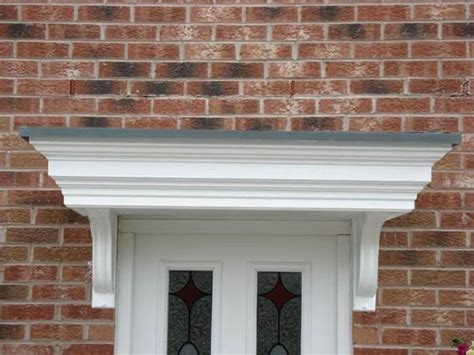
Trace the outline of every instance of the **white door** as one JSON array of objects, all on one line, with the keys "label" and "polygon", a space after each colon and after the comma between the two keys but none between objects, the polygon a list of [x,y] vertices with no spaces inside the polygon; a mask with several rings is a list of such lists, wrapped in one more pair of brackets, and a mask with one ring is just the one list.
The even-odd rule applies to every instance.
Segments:
[{"label": "white door", "polygon": [[221,220],[125,219],[121,221],[118,266],[120,270],[118,284],[117,353],[174,354],[186,355],[203,354],[268,354],[272,355],[315,354],[346,354],[350,352],[350,315],[340,313],[341,308],[347,312],[350,296],[349,223],[341,221]]}]

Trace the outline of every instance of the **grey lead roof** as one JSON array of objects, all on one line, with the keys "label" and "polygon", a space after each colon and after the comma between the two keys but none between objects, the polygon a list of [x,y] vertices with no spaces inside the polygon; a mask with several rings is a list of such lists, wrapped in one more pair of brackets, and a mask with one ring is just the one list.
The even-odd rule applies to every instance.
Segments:
[{"label": "grey lead roof", "polygon": [[296,131],[287,132],[277,131],[234,131],[212,130],[167,130],[145,129],[99,128],[60,128],[38,127],[20,128],[20,135],[26,139],[30,138],[103,139],[142,139],[146,140],[169,139],[179,140],[196,139],[207,140],[211,139],[222,140],[262,140],[285,141],[325,142],[355,142],[422,144],[434,145],[457,144],[461,143],[461,134],[423,132],[419,133],[359,132],[333,131],[306,131],[302,132]]}]

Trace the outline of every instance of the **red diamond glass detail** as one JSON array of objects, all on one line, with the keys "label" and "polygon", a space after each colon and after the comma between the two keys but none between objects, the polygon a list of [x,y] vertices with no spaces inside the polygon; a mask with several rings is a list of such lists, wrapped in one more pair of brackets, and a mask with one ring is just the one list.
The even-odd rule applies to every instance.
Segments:
[{"label": "red diamond glass detail", "polygon": [[191,274],[185,286],[180,290],[179,291],[172,294],[180,298],[187,304],[189,310],[190,309],[191,309],[194,303],[200,298],[206,294],[199,289],[195,284],[193,280]]},{"label": "red diamond glass detail", "polygon": [[281,311],[282,308],[289,300],[298,296],[288,291],[284,285],[281,280],[280,276],[276,284],[271,291],[261,295],[261,296],[266,298],[272,301],[278,310]]}]

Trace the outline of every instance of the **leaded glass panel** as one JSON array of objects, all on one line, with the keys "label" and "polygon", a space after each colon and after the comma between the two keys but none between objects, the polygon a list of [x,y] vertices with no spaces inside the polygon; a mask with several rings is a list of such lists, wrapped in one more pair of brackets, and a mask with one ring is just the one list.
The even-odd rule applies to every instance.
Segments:
[{"label": "leaded glass panel", "polygon": [[211,347],[212,292],[212,284],[213,278],[212,271],[183,271],[169,271],[169,278],[168,315],[168,334],[167,355],[209,355]]}]

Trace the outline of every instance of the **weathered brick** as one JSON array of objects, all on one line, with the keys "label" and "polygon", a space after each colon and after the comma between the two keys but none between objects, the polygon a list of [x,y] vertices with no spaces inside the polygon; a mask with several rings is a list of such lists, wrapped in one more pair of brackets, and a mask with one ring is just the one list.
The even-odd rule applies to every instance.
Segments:
[{"label": "weathered brick", "polygon": [[232,118],[210,117],[194,117],[192,118],[180,118],[180,125],[182,129],[205,129],[209,130],[222,129],[229,130],[232,126]]},{"label": "weathered brick", "polygon": [[62,6],[40,5],[28,5],[22,7],[22,20],[31,21],[69,21],[73,20],[74,12],[73,6]]},{"label": "weathered brick", "polygon": [[58,269],[56,266],[36,265],[13,265],[9,266],[6,266],[4,270],[4,280],[10,282],[17,282],[40,281],[53,281],[57,279]]},{"label": "weathered brick", "polygon": [[36,247],[33,252],[33,259],[36,261],[90,261],[92,256],[91,249],[90,247],[76,247],[69,246],[65,247]]},{"label": "weathered brick", "polygon": [[273,22],[289,22],[297,20],[297,11],[296,7],[288,6],[289,7],[271,6],[262,7],[247,7],[245,12],[247,22],[266,22],[264,23]]},{"label": "weathered brick", "polygon": [[190,8],[190,16],[192,22],[209,22],[213,23],[220,22],[241,22],[242,18],[242,14],[243,10],[242,7],[228,7],[206,6],[198,6]]},{"label": "weathered brick", "polygon": [[0,300],[4,300],[3,301],[7,300],[11,301],[26,300],[28,296],[28,286],[22,285],[0,285]]},{"label": "weathered brick", "polygon": [[131,43],[128,47],[128,58],[136,60],[175,60],[179,58],[179,47],[174,44],[137,44]]},{"label": "weathered brick", "polygon": [[[5,239],[6,237],[6,241],[14,243],[57,243],[59,239],[59,228],[48,228],[40,227],[36,228],[32,227],[13,227],[7,229]],[[34,192],[31,193],[34,194]]]},{"label": "weathered brick", "polygon": [[1,319],[6,320],[50,320],[54,319],[55,309],[54,305],[26,304],[4,304],[1,308]]},{"label": "weathered brick", "polygon": [[205,113],[205,99],[154,99],[154,113],[158,114],[169,115],[201,115]]},{"label": "weathered brick", "polygon": [[85,300],[86,294],[85,287],[81,286],[59,285],[33,285],[32,292],[32,299],[35,300]]},{"label": "weathered brick", "polygon": [[103,78],[106,77],[150,77],[150,69],[151,67],[149,63],[131,62],[101,62],[99,65],[99,77]]},{"label": "weathered brick", "polygon": [[82,339],[83,329],[82,325],[72,324],[33,324],[31,328],[31,338],[35,340],[48,340],[53,339],[65,341],[72,340],[78,340]]},{"label": "weathered brick", "polygon": [[[4,341],[15,340],[19,340],[24,338],[25,334],[25,326],[20,324],[1,324],[0,327],[0,340]],[[0,350],[1,352],[1,347]]]},{"label": "weathered brick", "polygon": [[78,12],[78,16],[79,20],[83,21],[114,22],[124,22],[130,20],[130,8],[126,6],[80,6]]},{"label": "weathered brick", "polygon": [[52,39],[66,40],[69,39],[79,39],[83,40],[94,39],[100,39],[100,26],[96,25],[89,25],[61,24],[48,24],[49,32],[49,38]]},{"label": "weathered brick", "polygon": [[304,6],[301,11],[303,21],[318,21],[316,22],[325,21],[331,22],[340,21],[348,22],[354,20],[355,7],[350,6]]},{"label": "weathered brick", "polygon": [[385,344],[399,344],[404,345],[408,344],[413,345],[436,345],[436,333],[434,330],[416,329],[403,329],[384,329],[382,339]]},{"label": "weathered brick", "polygon": [[362,21],[401,21],[409,19],[409,7],[405,5],[368,5],[366,6],[358,6],[357,11],[357,20]]},{"label": "weathered brick", "polygon": [[[190,25],[179,24],[175,25],[164,25],[160,27],[160,41],[209,41],[211,38],[212,31],[212,27],[208,25]],[[238,36],[234,31],[232,26],[225,26],[230,28],[232,28],[228,30],[224,29],[223,26],[218,25],[216,32],[216,40],[229,40],[234,39],[233,36]]]},{"label": "weathered brick", "polygon": [[184,7],[156,7],[144,6],[140,6],[135,8],[135,20],[138,22],[170,22],[168,23],[177,22],[185,22],[186,10]]},{"label": "weathered brick", "polygon": [[[0,23],[0,38],[5,39],[44,39],[46,31],[46,26],[41,24],[33,24],[11,23]],[[24,46],[21,47],[24,48]]]}]

